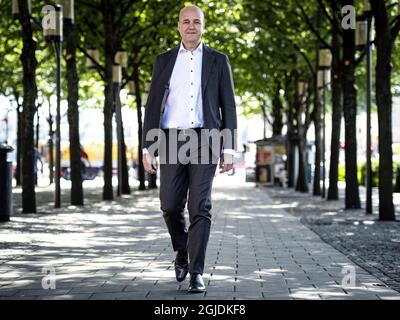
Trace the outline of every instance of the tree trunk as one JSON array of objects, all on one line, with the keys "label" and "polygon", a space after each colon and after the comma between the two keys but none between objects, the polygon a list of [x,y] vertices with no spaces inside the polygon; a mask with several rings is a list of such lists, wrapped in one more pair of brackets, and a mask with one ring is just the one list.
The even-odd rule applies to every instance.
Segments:
[{"label": "tree trunk", "polygon": [[341,70],[340,67],[340,43],[339,36],[334,27],[332,29],[332,81],[331,85],[332,89],[332,121],[331,144],[330,164],[329,173],[329,184],[327,200],[339,200],[338,185],[338,170],[340,147],[340,134],[341,128],[342,106]]},{"label": "tree trunk", "polygon": [[317,86],[317,81],[315,76],[314,78],[315,83],[314,90],[314,113],[313,111],[314,118],[313,118],[315,134],[315,160],[314,164],[315,168],[314,170],[313,189],[313,195],[317,196],[321,195],[321,183],[320,185],[321,175],[321,144],[322,139],[321,136],[322,125],[321,116],[321,107],[319,94],[319,90]]},{"label": "tree trunk", "polygon": [[286,169],[288,173],[288,188],[293,188],[295,187],[294,176],[294,170],[295,150],[295,142],[293,137],[293,133],[288,132],[287,147],[288,154],[287,157],[287,167]]},{"label": "tree trunk", "polygon": [[112,163],[112,102],[112,88],[107,84],[104,91],[105,93],[104,118],[104,160],[103,167],[104,177],[103,196],[103,200],[113,200],[114,196],[113,194],[112,177],[112,170],[113,172]]},{"label": "tree trunk", "polygon": [[22,178],[22,213],[36,213],[36,207],[35,184],[33,171],[35,163],[34,162],[34,127],[35,101],[37,97],[37,89],[35,80],[37,63],[35,53],[37,45],[33,38],[33,29],[29,17],[27,0],[18,0],[20,11],[19,20],[22,26],[22,32],[23,46],[22,53],[20,58],[23,66],[23,83],[24,97],[23,102],[21,152]]},{"label": "tree trunk", "polygon": [[64,32],[66,44],[66,63],[67,69],[66,74],[67,78],[68,98],[68,112],[69,134],[69,140],[71,179],[71,205],[75,205],[80,206],[84,205],[84,200],[82,182],[82,172],[80,152],[79,120],[78,97],[79,99],[79,81],[76,62],[76,34],[74,25],[70,19],[66,19],[64,22]]},{"label": "tree trunk", "polygon": [[393,42],[386,9],[385,5],[385,1],[371,0],[372,9],[375,17],[376,33],[377,58],[376,69],[376,99],[378,110],[379,142],[379,220],[395,220],[395,215],[393,201],[393,184],[392,180],[393,176],[392,131],[392,105],[391,82],[391,72],[392,68],[391,61]]},{"label": "tree trunk", "polygon": [[286,109],[287,117],[287,153],[288,151],[287,160],[288,184],[288,188],[295,188],[295,179],[294,175],[295,171],[295,154],[297,142],[297,136],[296,129],[294,123],[294,118],[295,116],[293,108],[293,104],[290,97],[289,92],[291,91],[290,87],[291,83],[291,77],[286,77],[284,85],[285,93],[285,98],[287,105],[287,111]]},{"label": "tree trunk", "polygon": [[267,125],[268,119],[266,111],[267,106],[265,101],[264,104],[260,105],[261,113],[262,111],[263,121],[263,139],[266,139]]},{"label": "tree trunk", "polygon": [[40,105],[37,105],[36,112],[36,129],[35,138],[36,138],[35,142],[35,146],[38,151],[39,149],[39,124],[40,120],[39,111]]},{"label": "tree trunk", "polygon": [[[361,208],[359,193],[359,189],[357,177],[357,152],[356,129],[357,99],[357,92],[355,86],[355,32],[352,28],[347,30],[343,30],[343,74],[342,82],[343,94],[343,105],[345,125],[345,164],[346,180],[345,203],[345,209],[354,209]],[[353,5],[355,1],[345,1],[346,4]]]},{"label": "tree trunk", "polygon": [[283,107],[279,91],[280,91],[280,86],[278,85],[277,84],[272,101],[272,105],[273,125],[272,127],[273,131],[273,136],[278,136],[282,134],[283,123],[283,119],[282,114]]},{"label": "tree trunk", "polygon": [[309,190],[307,180],[306,168],[305,153],[305,140],[304,136],[299,134],[298,146],[299,162],[299,170],[296,188],[297,191],[303,192],[307,193]]},{"label": "tree trunk", "polygon": [[287,126],[287,148],[288,152],[287,159],[288,184],[288,188],[293,188],[295,187],[294,166],[296,145],[296,141],[293,122],[293,110],[292,112],[290,105],[289,108],[287,112],[287,117],[288,121]]},{"label": "tree trunk", "polygon": [[16,166],[16,185],[19,186],[21,185],[21,164],[22,144],[22,112],[21,110],[22,106],[20,106],[17,100],[18,107],[17,105],[17,141]]},{"label": "tree trunk", "polygon": [[114,12],[112,3],[108,0],[102,0],[101,5],[103,18],[103,22],[105,30],[104,54],[106,62],[105,65],[105,83],[106,81],[104,92],[105,97],[104,108],[104,160],[103,167],[104,177],[103,196],[103,200],[113,200],[114,196],[113,192],[112,179],[112,124],[113,104],[114,100],[113,95],[112,67],[114,63],[114,58],[116,51],[116,43],[113,16],[114,18]]},{"label": "tree trunk", "polygon": [[305,126],[302,121],[302,116],[304,112],[302,97],[300,97],[299,86],[299,71],[295,71],[294,80],[295,95],[294,102],[296,106],[296,116],[297,138],[298,136],[297,142],[299,159],[298,166],[298,176],[296,186],[296,190],[302,192],[309,192],[308,188],[306,171],[305,152],[305,140],[306,142]]},{"label": "tree trunk", "polygon": [[131,192],[129,182],[129,174],[127,162],[126,151],[126,146],[124,136],[124,129],[122,119],[121,122],[121,128],[122,142],[121,140],[122,146],[122,186],[121,191],[122,189],[122,194],[130,194]]},{"label": "tree trunk", "polygon": [[135,64],[133,74],[133,79],[135,86],[136,100],[137,110],[138,132],[138,172],[139,186],[139,190],[146,190],[145,181],[145,173],[144,169],[142,155],[143,157],[142,147],[143,149],[142,138],[142,114],[141,105],[142,107],[141,94],[139,76],[139,66]]},{"label": "tree trunk", "polygon": [[[315,148],[314,167],[313,190],[313,195],[318,196],[322,195],[321,188],[321,171],[322,149],[322,128],[321,107],[320,90],[317,83],[317,72],[319,68],[318,57],[320,46],[319,40],[317,41],[315,47],[316,55],[315,68],[314,85],[314,104],[313,119],[315,135]],[[319,5],[318,7],[316,17],[316,28],[319,33],[321,26],[321,22],[322,11]]]}]

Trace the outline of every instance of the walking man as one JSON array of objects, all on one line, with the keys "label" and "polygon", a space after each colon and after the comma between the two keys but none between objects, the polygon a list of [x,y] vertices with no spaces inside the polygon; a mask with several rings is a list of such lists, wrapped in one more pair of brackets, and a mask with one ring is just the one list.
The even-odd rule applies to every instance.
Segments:
[{"label": "walking man", "polygon": [[[177,281],[184,281],[189,271],[190,275],[189,293],[203,292],[206,290],[202,277],[205,261],[206,249],[210,233],[211,219],[211,190],[219,159],[220,173],[227,172],[233,168],[237,123],[232,74],[227,56],[203,44],[201,38],[204,31],[204,13],[196,6],[186,6],[180,11],[178,29],[181,36],[181,42],[179,46],[157,56],[153,71],[150,89],[145,111],[143,130],[143,162],[145,170],[151,174],[157,174],[158,164],[155,158],[157,154],[151,151],[154,141],[150,137],[153,130],[161,130],[166,138],[158,140],[160,161],[160,196],[161,208],[172,242],[173,250],[177,252],[175,262],[175,272]],[[217,142],[222,142],[216,149],[208,139],[204,145],[204,131],[216,130],[220,135]],[[185,152],[183,157],[180,151],[185,142],[182,137],[195,142],[196,148],[190,148],[189,153]],[[189,216],[189,228],[185,223],[184,210],[187,201]],[[199,156],[205,152],[210,156],[208,162]],[[177,147],[174,153],[171,145]]]}]

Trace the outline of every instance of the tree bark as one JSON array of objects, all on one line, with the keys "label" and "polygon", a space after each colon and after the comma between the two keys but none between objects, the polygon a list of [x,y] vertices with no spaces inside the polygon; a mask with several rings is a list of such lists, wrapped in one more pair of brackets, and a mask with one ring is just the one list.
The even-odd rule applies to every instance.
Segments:
[{"label": "tree bark", "polygon": [[305,138],[301,135],[299,134],[298,144],[299,164],[299,170],[296,188],[296,190],[302,192],[307,193],[309,190],[307,180],[306,168],[305,153],[305,146],[306,142]]},{"label": "tree bark", "polygon": [[266,110],[267,106],[265,101],[260,107],[262,113],[263,119],[263,139],[266,139],[266,135],[267,129],[268,118]]},{"label": "tree bark", "polygon": [[64,31],[66,46],[66,63],[67,69],[66,74],[67,78],[68,100],[68,112],[69,134],[69,140],[71,179],[71,205],[84,206],[84,200],[82,182],[82,170],[80,152],[79,120],[79,110],[78,106],[79,92],[79,81],[76,62],[76,36],[75,27],[71,20],[64,20]]},{"label": "tree bark", "polygon": [[112,124],[113,104],[114,100],[113,95],[112,67],[114,63],[114,58],[116,51],[116,40],[113,17],[114,17],[114,13],[112,1],[108,0],[101,0],[101,6],[105,31],[104,54],[106,62],[105,65],[105,82],[106,82],[104,90],[105,99],[104,106],[104,158],[103,169],[104,175],[103,200],[113,200],[114,198],[112,182]]},{"label": "tree bark", "polygon": [[[320,47],[319,41],[317,41],[315,46],[316,54],[315,70],[316,70],[314,78],[314,106],[313,117],[315,136],[315,154],[313,186],[313,195],[318,196],[322,195],[321,188],[321,171],[322,149],[322,130],[321,107],[320,90],[317,83],[317,71],[319,68],[318,59],[318,55]],[[316,28],[318,32],[321,28],[321,16],[322,12],[319,6],[317,10],[316,23]]]},{"label": "tree bark", "polygon": [[[346,179],[345,202],[345,209],[354,209],[361,208],[359,193],[359,189],[357,177],[357,150],[356,129],[357,97],[355,73],[355,31],[352,29],[343,30],[343,63],[342,67],[343,73],[342,83],[343,93],[343,105],[345,125],[345,163]],[[354,1],[344,1],[343,4],[354,5]]]},{"label": "tree bark", "polygon": [[305,193],[309,191],[307,180],[306,167],[305,155],[306,135],[306,131],[305,124],[303,124],[302,117],[304,111],[302,99],[304,97],[300,97],[300,93],[298,88],[299,78],[299,72],[296,70],[294,79],[295,89],[295,97],[294,102],[296,106],[296,116],[297,138],[298,136],[297,142],[299,159],[298,166],[298,176],[296,186],[296,190]]},{"label": "tree bark", "polygon": [[289,189],[290,188],[295,188],[294,166],[295,155],[296,145],[296,135],[293,123],[294,116],[293,115],[293,111],[290,103],[288,103],[287,118],[287,148],[288,152],[287,159],[288,184]]},{"label": "tree bark", "polygon": [[[122,142],[121,140],[122,146],[122,186],[121,191],[122,189],[122,194],[130,194],[131,192],[129,182],[129,174],[127,161],[126,152],[126,146],[124,136],[124,128],[122,118],[121,121],[121,128]],[[119,96],[118,94],[118,98],[119,100]]]},{"label": "tree bark", "polygon": [[16,181],[16,185],[19,186],[21,185],[21,164],[22,144],[22,112],[21,110],[22,106],[17,102],[18,105],[16,110],[17,112],[17,144],[16,165],[16,177],[15,175]]},{"label": "tree bark", "polygon": [[280,86],[278,85],[277,84],[272,101],[272,106],[273,126],[272,125],[273,132],[273,136],[278,136],[282,134],[283,123],[283,119],[282,114],[283,107],[280,95]]},{"label": "tree bark", "polygon": [[138,172],[139,186],[139,190],[146,190],[145,181],[145,173],[144,169],[142,155],[143,157],[142,147],[143,149],[142,138],[142,125],[143,127],[142,120],[142,111],[141,109],[142,103],[140,86],[139,75],[139,66],[135,64],[133,74],[133,79],[135,86],[136,101],[137,109],[138,132]]},{"label": "tree bark", "polygon": [[22,26],[22,32],[23,46],[22,53],[20,58],[23,66],[23,79],[24,97],[23,102],[22,125],[21,163],[22,167],[22,213],[37,213],[36,204],[35,187],[33,170],[35,165],[34,160],[34,115],[36,110],[35,101],[37,97],[36,74],[37,61],[35,55],[37,45],[33,37],[33,30],[30,19],[27,0],[18,0],[20,11],[19,20]]},{"label": "tree bark", "polygon": [[39,135],[40,133],[39,126],[40,128],[39,124],[40,122],[39,109],[41,105],[38,104],[36,110],[36,123],[35,142],[35,146],[38,151],[39,149]]},{"label": "tree bark", "polygon": [[321,178],[321,155],[322,151],[321,144],[322,139],[321,134],[322,127],[321,114],[321,106],[319,94],[319,90],[317,86],[317,81],[315,76],[314,78],[314,110],[313,114],[314,118],[313,118],[315,134],[315,160],[314,164],[315,170],[314,168],[313,189],[313,195],[317,196],[321,196],[321,186],[320,182]]},{"label": "tree bark", "polygon": [[338,185],[338,170],[340,147],[341,117],[342,119],[342,93],[341,82],[340,51],[340,40],[337,31],[332,26],[332,81],[331,85],[332,89],[332,121],[331,144],[330,164],[329,173],[329,184],[327,200],[339,200]]},{"label": "tree bark", "polygon": [[379,220],[395,220],[395,215],[393,201],[393,176],[392,131],[392,105],[391,82],[391,73],[392,69],[391,60],[394,39],[391,34],[385,2],[381,0],[371,0],[371,5],[373,13],[375,17],[376,33],[377,60],[376,67],[376,99],[378,111],[379,141],[379,212]]}]

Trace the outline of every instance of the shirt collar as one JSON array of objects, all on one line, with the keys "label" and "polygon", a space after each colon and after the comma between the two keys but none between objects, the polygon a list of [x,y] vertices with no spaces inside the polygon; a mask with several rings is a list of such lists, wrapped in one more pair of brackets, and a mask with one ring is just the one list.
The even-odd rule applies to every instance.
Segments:
[{"label": "shirt collar", "polygon": [[[198,53],[202,53],[203,48],[203,44],[201,41],[200,44],[198,46],[193,52],[194,55]],[[190,52],[189,50],[185,49],[184,45],[183,47],[183,42],[180,43],[179,53],[186,52]]]}]

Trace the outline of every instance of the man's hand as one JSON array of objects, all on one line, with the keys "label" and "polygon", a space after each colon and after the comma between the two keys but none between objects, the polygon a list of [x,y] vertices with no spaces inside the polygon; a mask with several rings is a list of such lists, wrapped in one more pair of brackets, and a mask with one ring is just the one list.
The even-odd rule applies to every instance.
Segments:
[{"label": "man's hand", "polygon": [[222,173],[230,171],[232,168],[233,170],[233,163],[234,155],[233,155],[225,153],[221,156],[220,160],[220,164],[219,166],[221,170],[220,173]]},{"label": "man's hand", "polygon": [[143,154],[143,164],[144,168],[148,173],[152,174],[156,174],[157,168],[158,168],[158,164],[156,159],[150,156],[150,154],[146,153],[148,154]]}]

